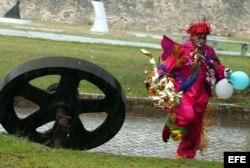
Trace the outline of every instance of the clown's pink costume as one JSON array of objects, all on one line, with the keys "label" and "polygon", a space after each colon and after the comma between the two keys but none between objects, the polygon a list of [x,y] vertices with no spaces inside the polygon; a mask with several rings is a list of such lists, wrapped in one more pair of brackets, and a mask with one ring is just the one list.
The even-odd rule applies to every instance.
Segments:
[{"label": "clown's pink costume", "polygon": [[[175,115],[171,119],[171,124],[178,127],[184,128],[185,132],[177,149],[177,157],[186,158],[194,158],[198,149],[202,148],[201,142],[202,132],[202,123],[205,109],[207,106],[209,98],[212,96],[211,90],[211,86],[221,79],[225,77],[224,74],[225,68],[216,56],[215,51],[209,46],[205,44],[207,35],[210,33],[210,26],[205,20],[197,23],[191,24],[187,32],[190,36],[189,41],[182,44],[177,44],[167,37],[163,35],[162,44],[163,51],[161,57],[163,62],[158,68],[158,72],[160,77],[165,74],[171,76],[174,80],[174,85],[175,91],[183,91],[183,95],[179,104],[172,109],[163,109],[168,115],[173,114]],[[166,124],[163,130],[163,141],[167,142],[171,132],[170,126]]]}]

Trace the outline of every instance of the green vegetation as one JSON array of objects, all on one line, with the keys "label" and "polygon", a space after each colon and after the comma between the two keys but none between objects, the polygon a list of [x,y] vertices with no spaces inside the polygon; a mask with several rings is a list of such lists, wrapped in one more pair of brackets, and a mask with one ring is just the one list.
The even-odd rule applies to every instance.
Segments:
[{"label": "green vegetation", "polygon": [[17,138],[10,135],[0,134],[0,167],[3,168],[59,168],[63,167],[72,168],[99,168],[97,167],[106,168],[124,168],[122,167],[131,168],[155,168],[176,168],[174,167],[183,168],[218,168],[223,167],[223,163],[221,162],[204,161],[196,160],[174,160],[158,158],[148,157],[124,156],[118,155],[114,155],[103,153],[97,153],[85,151],[76,151],[61,149],[52,149],[30,142],[25,139]]},{"label": "green vegetation", "polygon": [[[80,58],[98,65],[108,71],[116,77],[121,84],[125,92],[126,96],[135,97],[147,97],[146,91],[143,83],[145,78],[144,71],[152,68],[149,64],[149,59],[141,54],[139,47],[109,45],[101,44],[94,44],[71,42],[62,42],[38,39],[14,37],[10,36],[0,36],[0,66],[1,64],[0,73],[0,81],[14,68],[20,64],[33,59],[46,56],[67,56]],[[250,67],[249,65],[250,61],[249,57],[235,56],[226,56],[220,55],[219,57],[224,64],[232,69],[233,71],[240,70],[250,74]],[[235,91],[231,99],[223,100],[218,101],[232,103],[248,105],[249,103],[249,89],[244,91]],[[161,51],[157,49],[148,49],[156,57],[156,61],[161,53]],[[41,85],[49,86],[47,80],[37,82]],[[91,89],[87,91],[85,89],[79,89],[89,93],[96,93],[95,89]],[[211,101],[217,101],[216,99]]]},{"label": "green vegetation", "polygon": [[[50,56],[52,55],[57,56],[64,56],[77,57],[96,64],[105,69],[114,75],[121,83],[128,96],[146,96],[145,89],[143,84],[144,76],[144,70],[149,69],[148,65],[148,59],[140,53],[139,48],[122,46],[115,46],[99,44],[88,44],[50,41],[44,40],[24,38],[13,37],[5,36],[0,36],[0,45],[1,49],[0,53],[1,57],[0,58],[1,68],[0,75],[0,79],[2,79],[15,67],[20,64],[25,62],[39,57]],[[160,51],[154,50],[152,52],[158,52]],[[138,86],[138,88],[134,88],[134,86]]]}]

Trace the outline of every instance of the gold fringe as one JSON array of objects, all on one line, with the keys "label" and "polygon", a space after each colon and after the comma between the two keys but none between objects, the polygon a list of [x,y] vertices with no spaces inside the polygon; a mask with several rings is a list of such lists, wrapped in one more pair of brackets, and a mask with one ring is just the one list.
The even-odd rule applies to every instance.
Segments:
[{"label": "gold fringe", "polygon": [[202,156],[204,151],[206,149],[207,149],[209,141],[207,135],[206,137],[206,132],[211,130],[212,129],[208,129],[214,124],[214,120],[213,117],[214,111],[215,111],[213,106],[209,105],[209,107],[208,105],[204,112],[204,115],[202,123],[202,127],[201,140],[200,144],[199,149],[201,153]]}]

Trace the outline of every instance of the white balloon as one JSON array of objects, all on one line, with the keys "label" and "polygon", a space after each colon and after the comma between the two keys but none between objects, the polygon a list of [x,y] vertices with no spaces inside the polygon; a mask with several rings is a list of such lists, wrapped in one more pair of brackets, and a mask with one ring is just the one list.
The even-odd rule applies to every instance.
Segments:
[{"label": "white balloon", "polygon": [[226,99],[231,97],[233,93],[233,88],[232,84],[229,83],[227,79],[223,79],[221,80],[216,84],[215,91],[217,96],[222,99]]}]

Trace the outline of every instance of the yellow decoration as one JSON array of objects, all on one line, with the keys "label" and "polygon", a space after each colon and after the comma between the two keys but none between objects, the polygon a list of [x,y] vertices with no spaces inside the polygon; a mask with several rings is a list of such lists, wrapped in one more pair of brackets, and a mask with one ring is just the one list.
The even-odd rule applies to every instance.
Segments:
[{"label": "yellow decoration", "polygon": [[149,98],[151,98],[154,102],[154,106],[162,108],[166,108],[170,110],[171,110],[180,103],[180,99],[182,98],[183,92],[176,92],[174,88],[174,82],[175,82],[174,78],[164,75],[160,78],[159,77],[156,66],[155,61],[151,53],[147,51],[144,48],[140,51],[146,56],[150,58],[150,63],[152,66],[152,71],[145,70],[146,77],[144,83],[146,87]]},{"label": "yellow decoration", "polygon": [[171,130],[171,138],[175,141],[177,141],[181,140],[183,136],[183,132],[180,130]]}]

